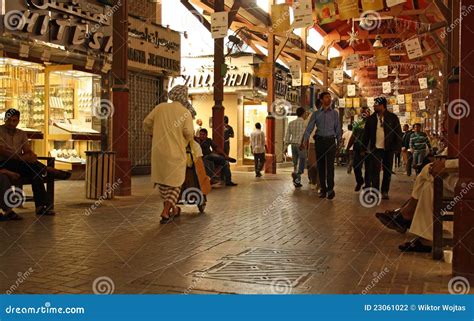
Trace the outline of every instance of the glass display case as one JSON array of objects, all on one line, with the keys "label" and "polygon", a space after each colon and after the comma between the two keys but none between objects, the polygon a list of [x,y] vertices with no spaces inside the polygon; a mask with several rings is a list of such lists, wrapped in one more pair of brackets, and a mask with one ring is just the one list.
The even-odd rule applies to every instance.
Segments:
[{"label": "glass display case", "polygon": [[90,150],[99,150],[101,137],[100,132],[100,121],[95,117],[94,106],[100,105],[101,95],[101,77],[94,74],[73,70],[68,66],[46,67],[47,105],[47,116],[48,120],[46,134],[48,152],[50,156],[55,157],[63,169],[72,169],[72,165],[84,165],[86,160],[85,151]]}]

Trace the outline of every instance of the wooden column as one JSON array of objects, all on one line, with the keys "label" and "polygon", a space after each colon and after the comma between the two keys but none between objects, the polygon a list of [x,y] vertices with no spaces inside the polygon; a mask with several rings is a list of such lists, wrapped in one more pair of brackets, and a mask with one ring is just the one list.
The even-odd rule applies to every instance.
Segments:
[{"label": "wooden column", "polygon": [[[267,148],[265,168],[265,173],[276,174],[276,164],[275,141],[275,134],[276,120],[273,113],[274,106],[273,105],[275,98],[275,77],[274,73],[275,69],[275,38],[274,34],[271,28],[268,34],[268,51],[267,62],[271,63],[271,73],[267,77],[267,106],[268,114],[266,120],[266,142]],[[269,7],[271,10],[271,6],[276,2],[273,0],[269,0]]]},{"label": "wooden column", "polygon": [[[460,98],[459,77],[460,55],[460,24],[454,24],[455,26],[450,33],[448,31],[448,41],[450,53],[447,58],[449,68],[450,68],[448,77],[448,104]],[[455,132],[459,127],[459,120],[449,116],[449,110],[447,110],[448,123],[447,125],[448,151],[448,157],[458,157],[460,144],[459,139],[459,132]],[[460,15],[460,1],[452,1],[452,14],[451,21],[455,21],[459,19]]]},{"label": "wooden column", "polygon": [[128,72],[128,0],[122,0],[121,5],[117,6],[118,10],[114,12],[113,19],[113,61],[112,65],[113,83],[112,92],[113,90],[113,102],[115,110],[112,122],[112,147],[116,154],[116,180],[121,179],[122,183],[116,191],[116,195],[125,196],[131,195],[131,162],[129,158],[128,147],[128,123],[129,107],[128,103],[129,99]]},{"label": "wooden column", "polygon": [[[307,72],[307,49],[306,51],[307,43],[307,37],[308,33],[307,28],[302,28],[301,31],[301,37],[303,44],[303,48],[301,49],[300,58],[301,73],[303,73]],[[301,84],[300,91],[300,106],[306,109],[307,111],[308,107],[307,94],[308,90],[308,86],[303,86],[303,84]]]},{"label": "wooden column", "polygon": [[[463,146],[459,159],[460,167],[459,180],[456,189],[455,196],[463,195],[460,202],[456,203],[454,218],[454,242],[453,273],[458,276],[465,276],[473,286],[474,282],[474,188],[471,187],[474,183],[474,132],[472,129],[474,125],[474,92],[472,89],[472,76],[474,73],[474,57],[472,53],[474,49],[474,44],[472,41],[472,30],[474,30],[474,20],[465,17],[462,21],[460,27],[460,56],[458,61],[460,66],[462,65],[460,72],[460,98],[466,101],[466,115],[460,119],[460,146]],[[471,3],[471,1],[462,0],[462,5],[466,5],[466,9]]]},{"label": "wooden column", "polygon": [[[225,110],[223,105],[224,95],[224,84],[223,65],[225,64],[224,49],[224,38],[214,39],[214,105],[212,109],[212,122],[213,140],[217,145],[217,146],[223,150],[224,146],[224,114]],[[215,0],[215,12],[224,12],[224,0]]]}]

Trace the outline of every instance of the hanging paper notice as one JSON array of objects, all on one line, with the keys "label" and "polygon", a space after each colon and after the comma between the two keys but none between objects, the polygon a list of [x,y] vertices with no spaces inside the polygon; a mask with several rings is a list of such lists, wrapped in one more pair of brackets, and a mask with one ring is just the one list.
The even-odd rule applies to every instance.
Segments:
[{"label": "hanging paper notice", "polygon": [[348,20],[353,18],[357,18],[360,16],[358,4],[358,1],[350,0],[337,0],[339,15],[339,20]]},{"label": "hanging paper notice", "polygon": [[363,11],[373,10],[374,11],[384,10],[384,5],[383,0],[362,0],[362,5]]},{"label": "hanging paper notice", "polygon": [[375,102],[375,98],[373,97],[367,97],[367,107],[369,107],[370,108],[374,106]]},{"label": "hanging paper notice", "polygon": [[388,7],[392,7],[396,5],[401,4],[406,2],[406,0],[386,0],[387,4]]},{"label": "hanging paper notice", "polygon": [[312,13],[312,1],[310,0],[299,0],[293,4],[294,18],[293,28],[299,28],[312,27],[314,24]]},{"label": "hanging paper notice", "polygon": [[380,66],[377,68],[378,74],[378,79],[383,79],[388,78],[388,66]]},{"label": "hanging paper notice", "polygon": [[213,39],[224,38],[227,36],[228,26],[228,12],[217,12],[211,14],[211,23],[212,37]]},{"label": "hanging paper notice", "polygon": [[291,61],[289,64],[289,66],[292,78],[292,86],[298,87],[296,86],[301,86],[301,63],[298,61]]},{"label": "hanging paper notice", "polygon": [[336,57],[334,57],[330,59],[329,64],[329,68],[337,68],[341,65],[342,61],[342,57],[340,56]]},{"label": "hanging paper notice", "polygon": [[387,66],[391,64],[390,52],[389,51],[387,48],[376,48],[375,51],[375,60],[376,66]]},{"label": "hanging paper notice", "polygon": [[334,22],[336,19],[336,14],[335,5],[333,0],[326,1],[322,1],[320,0],[320,1],[316,3],[316,11],[319,25],[322,25]]},{"label": "hanging paper notice", "polygon": [[392,110],[393,108],[393,113],[397,113],[396,114],[400,113],[400,106],[398,105],[393,105]]},{"label": "hanging paper notice", "polygon": [[405,104],[405,95],[397,95],[397,103],[400,104]]},{"label": "hanging paper notice", "polygon": [[420,101],[418,102],[419,108],[419,110],[426,110],[426,102],[424,101]]},{"label": "hanging paper notice", "polygon": [[353,107],[356,108],[360,108],[360,98],[354,98],[353,101]]},{"label": "hanging paper notice", "polygon": [[412,112],[413,108],[412,107],[412,103],[407,103],[406,106],[406,112]]},{"label": "hanging paper notice", "polygon": [[340,99],[339,100],[339,107],[344,108],[346,105],[346,99],[342,98]]},{"label": "hanging paper notice", "polygon": [[415,39],[408,40],[404,42],[407,52],[409,59],[414,59],[419,57],[423,55],[422,49],[420,43],[419,38],[413,38]]},{"label": "hanging paper notice", "polygon": [[354,85],[348,85],[347,88],[347,95],[350,97],[352,97],[356,95],[356,86]]},{"label": "hanging paper notice", "polygon": [[347,70],[351,70],[358,69],[359,67],[359,56],[358,54],[354,54],[348,56],[345,61],[346,69]]},{"label": "hanging paper notice", "polygon": [[392,89],[391,84],[390,82],[383,82],[382,84],[383,92],[384,94],[388,94],[391,93]]},{"label": "hanging paper notice", "polygon": [[427,78],[419,78],[419,81],[420,89],[427,89],[428,87]]},{"label": "hanging paper notice", "polygon": [[345,107],[346,108],[352,108],[353,106],[353,99],[351,98],[346,98]]},{"label": "hanging paper notice", "polygon": [[283,33],[287,32],[290,28],[290,9],[289,4],[283,3],[285,4],[280,4],[272,5],[271,8],[271,14],[272,26],[273,32],[278,33]]},{"label": "hanging paper notice", "polygon": [[343,70],[337,69],[339,70],[334,70],[334,83],[337,84],[342,84],[344,79],[343,74]]},{"label": "hanging paper notice", "polygon": [[302,83],[303,86],[309,86],[311,85],[312,73],[303,73],[302,76],[303,76]]},{"label": "hanging paper notice", "polygon": [[412,94],[405,94],[405,103],[408,104],[412,104]]}]

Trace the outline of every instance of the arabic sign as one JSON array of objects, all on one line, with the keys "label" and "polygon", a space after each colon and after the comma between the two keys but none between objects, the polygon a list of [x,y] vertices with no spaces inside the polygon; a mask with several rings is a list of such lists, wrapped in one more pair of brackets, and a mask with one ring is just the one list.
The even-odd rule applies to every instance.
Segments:
[{"label": "arabic sign", "polygon": [[136,69],[150,73],[160,73],[164,70],[178,75],[180,71],[180,33],[162,27],[158,25],[149,23],[147,24],[136,18],[129,16],[129,45],[128,52],[129,62],[128,64],[130,69]]},{"label": "arabic sign", "polygon": [[102,52],[108,54],[112,53],[112,23],[113,13],[118,10],[123,3],[119,0],[115,6],[111,7],[97,4],[84,0],[27,0],[23,1],[5,0],[0,2],[0,8],[2,8],[2,22],[1,27],[2,34],[9,34],[17,36],[22,36],[62,46],[69,50]]}]

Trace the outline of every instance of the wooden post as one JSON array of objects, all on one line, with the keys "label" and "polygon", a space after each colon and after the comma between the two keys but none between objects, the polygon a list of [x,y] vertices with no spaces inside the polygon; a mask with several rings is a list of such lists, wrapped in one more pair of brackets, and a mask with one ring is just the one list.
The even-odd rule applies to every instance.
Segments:
[{"label": "wooden post", "polygon": [[[474,188],[472,188],[474,184],[474,150],[473,146],[474,138],[474,132],[472,128],[474,125],[474,106],[474,92],[472,89],[472,74],[474,74],[474,56],[471,54],[474,49],[474,45],[472,41],[472,30],[474,30],[474,19],[463,18],[460,27],[460,53],[457,63],[463,66],[460,73],[460,93],[459,97],[466,102],[463,107],[465,112],[460,116],[460,146],[464,146],[459,157],[460,168],[459,175],[459,180],[455,192],[455,196],[462,195],[461,200],[456,204],[454,218],[454,242],[453,271],[454,275],[466,277],[473,286],[474,282]],[[462,5],[468,7],[471,1],[462,0]]]},{"label": "wooden post", "polygon": [[[266,120],[266,141],[267,149],[265,167],[265,173],[276,174],[276,164],[275,141],[275,134],[276,120],[273,113],[275,96],[275,77],[274,73],[275,69],[275,36],[271,27],[268,36],[268,51],[267,62],[271,64],[271,71],[267,77],[267,108],[268,114]],[[275,0],[269,0],[269,9],[275,2]]]},{"label": "wooden post", "polygon": [[[214,39],[214,105],[212,109],[212,120],[213,140],[220,149],[224,150],[224,114],[225,110],[223,105],[224,95],[224,84],[223,65],[225,64],[224,49],[224,38]],[[215,0],[215,12],[224,12],[224,0]]]},{"label": "wooden post", "polygon": [[[302,28],[301,31],[301,36],[303,44],[303,48],[301,50],[300,57],[301,73],[310,72],[311,72],[311,70],[307,71],[307,38],[308,32],[307,28]],[[300,106],[306,109],[308,109],[307,95],[308,87],[301,84],[300,99]]]},{"label": "wooden post", "polygon": [[122,0],[121,5],[117,6],[119,8],[114,12],[113,21],[113,61],[112,65],[113,83],[112,92],[113,90],[113,102],[115,110],[112,122],[112,147],[116,154],[116,180],[120,179],[122,181],[115,193],[120,196],[126,196],[131,195],[131,163],[128,152],[128,120],[129,109],[128,64],[128,0]]}]

